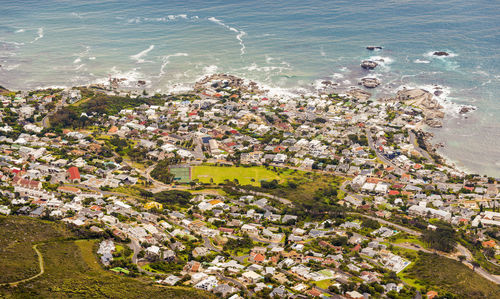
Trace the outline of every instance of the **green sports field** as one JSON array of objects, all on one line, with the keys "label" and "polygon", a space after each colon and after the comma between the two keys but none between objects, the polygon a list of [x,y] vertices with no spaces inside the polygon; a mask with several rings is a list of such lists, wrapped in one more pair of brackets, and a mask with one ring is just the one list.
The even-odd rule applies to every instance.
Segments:
[{"label": "green sports field", "polygon": [[172,167],[168,170],[174,175],[174,181],[181,183],[187,183],[191,182],[190,167]]},{"label": "green sports field", "polygon": [[232,181],[236,178],[241,185],[252,185],[259,186],[261,180],[265,180],[270,181],[275,179],[281,182],[290,176],[291,171],[282,169],[280,174],[272,170],[269,170],[262,166],[250,167],[240,167],[232,166],[228,167],[220,166],[212,166],[204,165],[202,166],[196,166],[192,167],[192,172],[191,176],[192,180],[196,179],[203,183],[211,183],[210,179],[212,178],[214,184],[223,183],[226,179]]}]

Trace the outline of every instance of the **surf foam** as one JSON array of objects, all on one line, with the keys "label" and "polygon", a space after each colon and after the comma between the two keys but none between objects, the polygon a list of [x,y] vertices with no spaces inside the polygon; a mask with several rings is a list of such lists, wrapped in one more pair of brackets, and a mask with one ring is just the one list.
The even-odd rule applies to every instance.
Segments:
[{"label": "surf foam", "polygon": [[246,46],[245,45],[242,38],[246,35],[246,32],[237,29],[226,24],[220,20],[214,17],[209,17],[208,20],[225,28],[230,31],[237,33],[236,38],[238,41],[240,45],[240,54],[242,57],[245,53]]},{"label": "surf foam", "polygon": [[150,62],[152,61],[147,61],[142,58],[145,57],[146,57],[148,53],[154,49],[155,45],[150,45],[148,48],[134,55],[131,55],[130,58],[138,63]]},{"label": "surf foam", "polygon": [[44,37],[44,29],[45,28],[42,27],[38,28],[37,32],[38,36],[32,41],[29,43],[33,43]]}]

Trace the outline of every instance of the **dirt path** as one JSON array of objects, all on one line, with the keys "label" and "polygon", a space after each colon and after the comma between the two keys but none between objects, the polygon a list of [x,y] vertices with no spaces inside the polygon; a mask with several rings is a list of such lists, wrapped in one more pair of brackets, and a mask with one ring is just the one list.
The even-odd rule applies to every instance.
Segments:
[{"label": "dirt path", "polygon": [[13,282],[3,284],[3,285],[16,286],[21,283],[27,282],[32,280],[40,276],[45,273],[44,266],[43,256],[37,247],[39,245],[37,244],[33,246],[33,248],[37,254],[38,258],[39,265],[40,271],[39,273],[31,277],[21,280]]}]

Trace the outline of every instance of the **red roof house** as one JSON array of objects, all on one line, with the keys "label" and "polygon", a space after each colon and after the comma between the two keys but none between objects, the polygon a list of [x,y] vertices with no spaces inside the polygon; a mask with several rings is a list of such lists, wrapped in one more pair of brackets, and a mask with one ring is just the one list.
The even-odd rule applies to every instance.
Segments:
[{"label": "red roof house", "polygon": [[78,168],[73,166],[74,167],[70,167],[67,171],[68,172],[67,176],[69,181],[74,182],[80,182],[81,179],[80,174]]}]

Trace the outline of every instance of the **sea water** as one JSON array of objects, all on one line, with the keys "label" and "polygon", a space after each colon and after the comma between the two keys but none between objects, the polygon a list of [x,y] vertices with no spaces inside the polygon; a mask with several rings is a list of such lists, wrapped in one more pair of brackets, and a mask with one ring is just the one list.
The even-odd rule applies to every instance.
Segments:
[{"label": "sea water", "polygon": [[[463,170],[500,177],[500,51],[500,5],[498,1],[479,0],[475,1],[411,1],[407,0],[333,1],[316,0],[306,1],[155,1],[151,0],[39,1],[3,1],[0,22],[0,84],[11,89],[28,89],[53,86],[67,86],[107,82],[109,77],[126,78],[128,87],[167,92],[185,90],[196,80],[205,75],[220,72],[232,74],[256,81],[284,96],[317,88],[320,81],[329,80],[339,84],[339,90],[355,86],[361,77],[376,76],[383,84],[375,90],[375,97],[391,95],[404,86],[434,88],[437,84],[444,92],[439,98],[448,113],[443,128],[430,130],[435,134],[434,141],[446,145],[439,151]],[[382,63],[373,71],[362,71],[359,63],[365,59],[375,59]],[[463,105],[475,106],[477,110],[464,116],[457,113]],[[435,51],[447,51],[449,56],[440,58],[431,54]],[[364,48],[369,45],[384,47],[379,51],[369,51]],[[147,82],[145,87],[136,86],[139,79]]]}]

